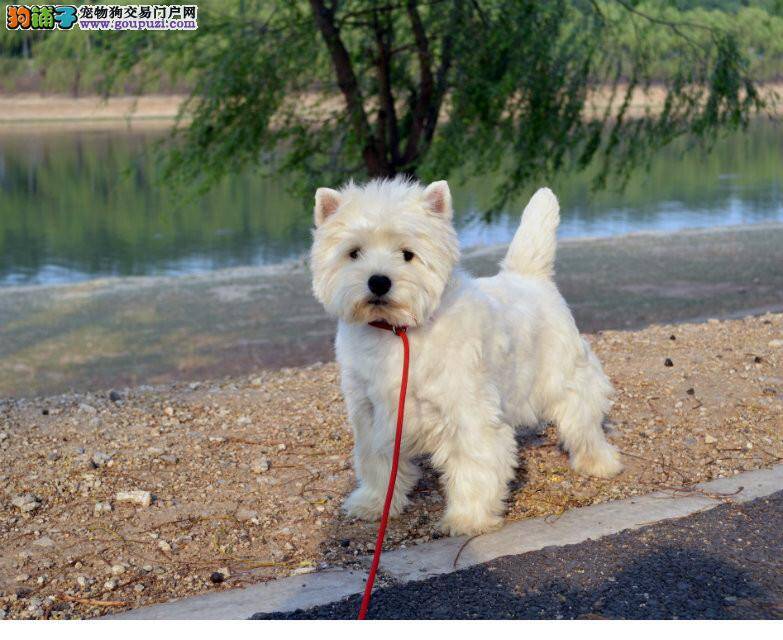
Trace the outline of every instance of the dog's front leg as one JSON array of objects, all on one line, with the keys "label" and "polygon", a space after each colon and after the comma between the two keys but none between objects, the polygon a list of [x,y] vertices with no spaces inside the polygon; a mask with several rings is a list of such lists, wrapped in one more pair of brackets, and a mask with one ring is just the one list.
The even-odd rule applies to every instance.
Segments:
[{"label": "dog's front leg", "polygon": [[[380,518],[383,508],[391,469],[394,429],[393,418],[382,411],[376,412],[360,385],[343,384],[343,388],[348,409],[349,420],[353,429],[355,441],[354,450],[354,466],[359,486],[350,494],[343,504],[343,510],[347,515],[373,521]],[[404,450],[401,452],[395,490],[390,512],[392,518],[400,514],[408,503],[407,495],[415,485],[419,476],[418,466],[414,464]]]},{"label": "dog's front leg", "polygon": [[513,478],[517,460],[517,448],[513,430],[510,426],[499,421],[495,410],[485,406],[483,411],[480,403],[465,407],[456,413],[457,423],[453,425],[449,437],[444,438],[433,457],[433,461],[442,473],[442,480],[447,499],[447,506],[440,525],[443,531],[451,535],[473,535],[495,529],[502,524],[509,482]]}]

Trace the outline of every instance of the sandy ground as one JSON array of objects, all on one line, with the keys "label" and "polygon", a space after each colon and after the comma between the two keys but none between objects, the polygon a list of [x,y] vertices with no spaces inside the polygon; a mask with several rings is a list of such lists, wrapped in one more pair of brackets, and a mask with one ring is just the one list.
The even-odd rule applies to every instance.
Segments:
[{"label": "sandy ground", "polygon": [[[0,402],[0,546],[0,618],[57,618],[88,617],[212,590],[219,590],[336,564],[356,564],[372,547],[376,525],[341,518],[338,507],[354,481],[351,460],[352,439],[346,421],[334,362],[221,381],[134,388],[121,391]],[[580,477],[571,472],[550,426],[539,433],[520,434],[520,466],[509,503],[509,519],[560,515],[565,509],[665,489],[680,493],[693,483],[774,464],[783,459],[783,313],[698,324],[656,325],[635,332],[605,331],[589,338],[619,392],[608,422],[611,438],[623,452],[627,470],[610,481]],[[388,548],[413,544],[435,537],[443,502],[436,477],[428,472],[415,491],[412,507],[389,527]],[[117,494],[126,491],[150,492],[150,505],[123,502]]]},{"label": "sandy ground", "polygon": [[[171,126],[186,95],[117,96],[106,99],[99,96],[85,96],[76,98],[66,95],[30,93],[19,93],[11,95],[0,95],[0,124],[13,123],[18,126],[33,126],[50,125],[75,128],[80,130],[111,127],[157,128]],[[648,111],[657,112],[665,102],[665,92],[661,87],[653,86],[648,91],[636,90],[626,112],[633,117],[645,115]],[[297,102],[313,117],[318,117],[319,113],[341,108],[343,100],[338,96],[324,100],[322,96],[314,93],[297,98]],[[770,102],[770,113],[780,114],[783,107],[780,98],[783,94],[783,84],[771,83],[761,87],[761,95]],[[596,89],[588,101],[588,113],[603,114],[613,94],[609,89]],[[614,102],[619,102],[622,97],[622,89],[617,95]]]}]

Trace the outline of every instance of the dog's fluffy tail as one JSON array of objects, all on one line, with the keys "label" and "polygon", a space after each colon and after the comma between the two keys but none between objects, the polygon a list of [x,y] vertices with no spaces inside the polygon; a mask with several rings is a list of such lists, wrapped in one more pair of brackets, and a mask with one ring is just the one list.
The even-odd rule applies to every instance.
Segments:
[{"label": "dog's fluffy tail", "polygon": [[559,222],[559,206],[557,198],[549,188],[541,188],[533,196],[524,210],[519,227],[501,264],[501,269],[518,273],[524,275],[551,279],[554,273],[554,263],[556,248],[556,232]]}]

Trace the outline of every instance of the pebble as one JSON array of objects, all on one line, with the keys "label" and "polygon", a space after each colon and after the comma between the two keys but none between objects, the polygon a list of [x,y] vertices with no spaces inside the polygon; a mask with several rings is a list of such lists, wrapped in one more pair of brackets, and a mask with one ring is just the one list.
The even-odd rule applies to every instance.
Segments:
[{"label": "pebble", "polygon": [[666,358],[664,361],[664,365],[667,367],[672,367],[674,366],[673,362],[670,358]]},{"label": "pebble", "polygon": [[29,580],[30,579],[30,575],[26,573],[21,573],[23,574],[18,574],[15,578],[16,582],[25,582]]},{"label": "pebble", "polygon": [[705,435],[704,440],[705,444],[714,444],[718,441],[717,440],[716,438],[710,435]]},{"label": "pebble", "polygon": [[105,590],[112,591],[118,587],[119,581],[115,578],[110,578],[105,582],[103,586]]},{"label": "pebble", "polygon": [[83,575],[79,575],[76,579],[76,581],[80,588],[84,589],[90,587],[95,582],[94,579],[88,577]]},{"label": "pebble", "polygon": [[111,567],[111,574],[117,576],[123,574],[127,569],[126,565],[119,563],[121,564],[116,564]]},{"label": "pebble", "polygon": [[28,493],[28,494],[19,495],[12,499],[12,504],[24,513],[29,513],[34,511],[40,507],[41,503],[38,497]]},{"label": "pebble", "polygon": [[129,502],[145,507],[149,507],[152,502],[152,496],[149,491],[137,490],[132,490],[128,491],[123,491],[117,492],[115,499],[119,502]]},{"label": "pebble", "polygon": [[97,409],[94,407],[86,403],[80,403],[77,409],[81,412],[93,415],[97,414]]},{"label": "pebble", "polygon": [[53,462],[60,460],[62,456],[61,455],[59,451],[55,450],[54,450],[47,455],[47,459]]},{"label": "pebble", "polygon": [[783,347],[783,339],[774,339],[768,342],[768,346],[772,347],[773,348],[778,348]]},{"label": "pebble", "polygon": [[257,474],[263,473],[269,470],[270,466],[270,461],[266,457],[262,457],[257,459],[252,463],[251,468],[252,471]]},{"label": "pebble", "polygon": [[220,571],[216,571],[211,574],[209,580],[214,584],[219,584],[225,581],[225,576]]},{"label": "pebble", "polygon": [[164,540],[159,540],[158,543],[158,548],[165,552],[168,552],[172,550],[171,544]]},{"label": "pebble", "polygon": [[103,452],[96,452],[91,459],[93,464],[98,468],[102,467],[108,464],[111,460],[112,456]]},{"label": "pebble", "polygon": [[34,541],[33,543],[35,546],[47,548],[54,547],[55,545],[54,541],[50,537],[46,536],[42,536]]},{"label": "pebble", "polygon": [[94,506],[93,513],[94,511],[94,515],[99,515],[113,511],[112,510],[112,505],[108,502],[97,502]]},{"label": "pebble", "polygon": [[8,439],[9,435],[5,432],[0,432],[0,442],[2,442]]},{"label": "pebble", "polygon": [[122,400],[122,396],[119,392],[115,390],[111,390],[109,394],[109,397],[112,402],[118,402]]},{"label": "pebble", "polygon": [[308,566],[298,567],[292,571],[290,575],[294,576],[312,573],[316,571],[316,568],[313,564]]},{"label": "pebble", "polygon": [[140,593],[144,591],[146,587],[142,584],[138,583],[134,585],[133,589],[136,593]]},{"label": "pebble", "polygon": [[240,507],[235,514],[236,519],[242,522],[249,521],[253,519],[258,517],[258,513],[255,511],[244,507]]}]

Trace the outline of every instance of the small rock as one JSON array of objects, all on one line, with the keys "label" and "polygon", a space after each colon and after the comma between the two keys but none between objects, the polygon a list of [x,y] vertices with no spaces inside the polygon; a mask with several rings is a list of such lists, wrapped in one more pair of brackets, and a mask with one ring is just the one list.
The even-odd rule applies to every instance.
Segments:
[{"label": "small rock", "polygon": [[768,342],[768,346],[772,347],[773,348],[778,348],[783,347],[783,339],[774,339]]},{"label": "small rock", "polygon": [[5,432],[0,432],[0,442],[2,442],[8,439],[9,435]]},{"label": "small rock", "polygon": [[112,510],[112,505],[108,502],[97,502],[94,506],[94,515],[99,515],[113,511]]},{"label": "small rock", "polygon": [[80,588],[85,589],[90,587],[95,582],[94,579],[88,577],[83,575],[79,575],[76,579],[76,581]]},{"label": "small rock", "polygon": [[165,454],[160,456],[160,460],[169,464],[176,464],[179,462],[179,458],[175,455],[171,454]]},{"label": "small rock", "polygon": [[133,589],[136,593],[140,593],[144,591],[146,587],[142,584],[138,583],[134,585]]},{"label": "small rock", "polygon": [[149,507],[152,502],[152,496],[149,491],[137,490],[133,490],[129,491],[125,491],[117,492],[115,499],[119,502],[129,502],[145,507]]},{"label": "small rock", "polygon": [[28,493],[16,497],[12,499],[12,504],[24,513],[29,513],[38,509],[41,505],[40,499],[38,497]]},{"label": "small rock", "polygon": [[153,570],[153,566],[149,564],[146,564],[141,567],[142,569],[145,573],[149,573]]},{"label": "small rock", "polygon": [[119,392],[115,390],[111,390],[109,394],[109,397],[112,402],[118,402],[122,400],[122,396]]},{"label": "small rock", "polygon": [[174,414],[174,409],[170,406],[168,406],[164,408],[164,414],[167,416],[172,417]]},{"label": "small rock", "polygon": [[692,396],[695,395],[695,391],[694,388],[690,388],[686,390],[686,392],[687,394]]},{"label": "small rock", "polygon": [[242,416],[238,418],[237,423],[238,426],[245,426],[249,425],[253,422],[252,421],[249,417],[245,416]]},{"label": "small rock", "polygon": [[46,536],[42,536],[34,541],[33,543],[35,546],[47,548],[55,546],[54,541],[50,537]]},{"label": "small rock", "polygon": [[717,440],[716,438],[710,435],[705,435],[704,440],[705,444],[714,444],[718,441]]},{"label": "small rock", "polygon": [[316,567],[313,565],[309,565],[307,566],[299,567],[293,570],[290,575],[294,576],[296,575],[300,575],[312,573],[316,571]]},{"label": "small rock", "polygon": [[18,574],[15,578],[16,582],[25,582],[29,580],[30,579],[30,575],[26,573],[21,573],[23,574]]},{"label": "small rock", "polygon": [[116,564],[111,567],[111,571],[112,575],[117,576],[123,574],[127,569],[126,565],[119,563],[120,564]]},{"label": "small rock", "polygon": [[59,451],[55,450],[54,450],[47,455],[47,459],[50,461],[55,462],[61,459],[61,455]]},{"label": "small rock", "polygon": [[209,436],[209,441],[211,442],[218,443],[222,443],[226,441],[226,438],[221,436]]},{"label": "small rock", "polygon": [[77,409],[81,412],[93,415],[97,414],[97,409],[94,407],[86,403],[80,403]]},{"label": "small rock", "polygon": [[263,473],[269,470],[270,466],[270,461],[266,457],[262,457],[257,459],[252,463],[251,468],[252,471],[257,474]]},{"label": "small rock", "polygon": [[171,551],[171,544],[164,540],[159,540],[158,543],[158,548],[165,552],[167,552]]},{"label": "small rock", "polygon": [[258,515],[256,511],[242,507],[240,507],[235,514],[236,519],[242,522],[246,522],[258,517]]},{"label": "small rock", "polygon": [[219,584],[225,581],[225,577],[223,573],[219,571],[214,571],[210,576],[210,581],[214,584]]},{"label": "small rock", "polygon": [[117,578],[110,578],[105,582],[103,586],[105,590],[110,591],[112,591],[117,588],[119,582]]},{"label": "small rock", "polygon": [[104,466],[111,461],[112,457],[111,455],[101,452],[96,452],[91,459],[96,468],[99,468]]},{"label": "small rock", "polygon": [[666,358],[664,362],[664,365],[667,367],[674,367],[673,362],[670,358]]}]

